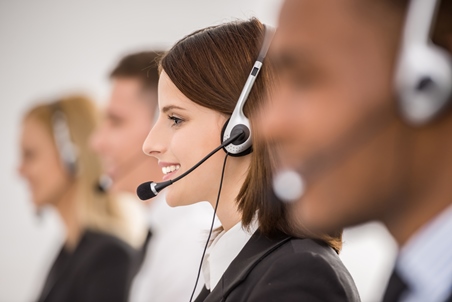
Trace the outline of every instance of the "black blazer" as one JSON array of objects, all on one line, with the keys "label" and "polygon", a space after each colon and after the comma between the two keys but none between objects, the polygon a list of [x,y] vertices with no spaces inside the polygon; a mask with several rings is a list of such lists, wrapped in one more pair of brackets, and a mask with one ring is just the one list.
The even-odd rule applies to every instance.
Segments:
[{"label": "black blazer", "polygon": [[334,250],[324,243],[310,239],[299,239],[280,234],[271,238],[267,238],[256,231],[239,254],[233,261],[225,272],[217,285],[211,293],[204,287],[195,302],[212,302],[227,301],[236,302],[245,301],[249,302],[274,301],[299,301],[338,302],[345,301],[350,302],[361,301],[352,278]]},{"label": "black blazer", "polygon": [[48,275],[38,302],[100,302],[104,301],[113,302],[120,302],[127,301],[128,293],[130,288],[131,280],[136,269],[136,264],[139,254],[127,244],[119,239],[110,235],[103,233],[91,231],[86,231],[82,237],[74,251],[70,253],[63,247],[55,261]]},{"label": "black blazer", "polygon": [[[398,302],[402,296],[402,295],[407,289],[407,288],[406,284],[402,281],[397,272],[393,271],[390,278],[385,291],[382,302]],[[444,301],[445,302],[452,302],[452,294]]]}]

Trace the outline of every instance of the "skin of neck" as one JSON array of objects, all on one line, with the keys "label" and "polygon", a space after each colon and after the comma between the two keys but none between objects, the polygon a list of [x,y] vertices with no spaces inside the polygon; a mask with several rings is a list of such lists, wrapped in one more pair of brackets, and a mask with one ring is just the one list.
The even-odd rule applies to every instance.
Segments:
[{"label": "skin of neck", "polygon": [[[221,223],[224,230],[227,231],[241,221],[242,216],[237,207],[237,197],[247,175],[250,162],[250,155],[242,157],[229,157],[226,164],[220,198],[217,211],[217,215]],[[209,201],[214,209],[217,197],[217,196],[213,196]]]},{"label": "skin of neck", "polygon": [[383,221],[400,246],[404,246],[410,238],[424,226],[433,220],[442,212],[447,208],[452,205],[452,185],[449,183],[452,178],[452,142],[450,139],[450,133],[452,133],[452,117],[450,113],[449,116],[443,116],[420,129],[415,129],[407,130],[409,148],[405,148],[405,150],[414,150],[404,155],[411,158],[406,166],[401,168],[406,169],[405,177],[407,180],[402,186],[405,193],[400,196],[405,200],[399,201],[402,205],[392,209],[393,214],[388,213],[387,220]]}]

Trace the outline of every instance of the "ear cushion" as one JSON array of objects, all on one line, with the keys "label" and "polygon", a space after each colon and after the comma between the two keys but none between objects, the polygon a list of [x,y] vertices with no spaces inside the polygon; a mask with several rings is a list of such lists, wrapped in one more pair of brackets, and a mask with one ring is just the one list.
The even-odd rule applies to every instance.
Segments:
[{"label": "ear cushion", "polygon": [[443,50],[433,45],[411,45],[404,50],[400,59],[396,77],[396,85],[399,96],[399,105],[405,120],[414,125],[420,125],[429,122],[445,108],[451,100],[452,88],[452,61],[449,54]]},{"label": "ear cushion", "polygon": [[52,121],[53,133],[57,150],[59,154],[61,161],[65,167],[65,168],[72,177],[76,176],[77,172],[78,161],[77,148],[71,140],[69,128],[66,117],[62,110],[56,105],[54,105],[56,109],[52,116]]},{"label": "ear cushion", "polygon": [[[223,147],[223,150],[231,156],[234,157],[239,157],[244,156],[249,154],[253,151],[252,144],[251,147],[250,147],[243,151],[239,153],[232,153],[227,150],[226,147]],[[230,120],[229,118],[225,123],[222,129],[221,134],[220,141],[223,142],[224,133],[227,127]],[[244,128],[248,129],[248,131],[250,130],[246,127]],[[239,126],[238,124],[236,127]]]}]

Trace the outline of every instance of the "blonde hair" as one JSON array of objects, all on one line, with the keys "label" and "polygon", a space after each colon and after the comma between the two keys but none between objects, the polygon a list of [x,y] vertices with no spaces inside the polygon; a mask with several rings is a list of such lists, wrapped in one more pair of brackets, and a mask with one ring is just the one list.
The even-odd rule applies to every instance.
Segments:
[{"label": "blonde hair", "polygon": [[96,190],[96,185],[102,174],[102,169],[100,161],[89,145],[89,138],[99,122],[99,113],[93,102],[85,96],[74,95],[62,98],[56,102],[41,104],[31,108],[26,114],[23,120],[32,119],[41,123],[52,137],[56,148],[58,149],[54,131],[54,119],[57,112],[64,115],[71,141],[75,148],[76,155],[75,170],[72,180],[76,187],[77,209],[76,213],[84,228],[105,232],[116,236],[135,247],[139,246],[144,240],[145,232],[144,228],[137,228],[133,221],[134,217],[130,216],[131,211],[127,211],[117,198],[111,194]]}]

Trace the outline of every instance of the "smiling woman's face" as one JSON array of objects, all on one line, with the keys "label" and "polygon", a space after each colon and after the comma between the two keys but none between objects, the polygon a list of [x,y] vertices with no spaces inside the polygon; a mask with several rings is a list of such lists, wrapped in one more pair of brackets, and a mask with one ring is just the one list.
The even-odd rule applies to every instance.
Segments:
[{"label": "smiling woman's face", "polygon": [[[220,113],[198,105],[182,94],[169,78],[167,74],[163,71],[160,77],[158,88],[159,106],[159,117],[144,143],[143,149],[146,154],[156,157],[164,174],[163,180],[173,179],[188,170],[214,149],[220,145],[220,136],[222,127],[226,121],[226,117]],[[176,206],[192,204],[201,201],[214,201],[218,192],[224,152],[220,151],[205,162],[189,175],[168,188],[166,198],[169,205]]]}]

